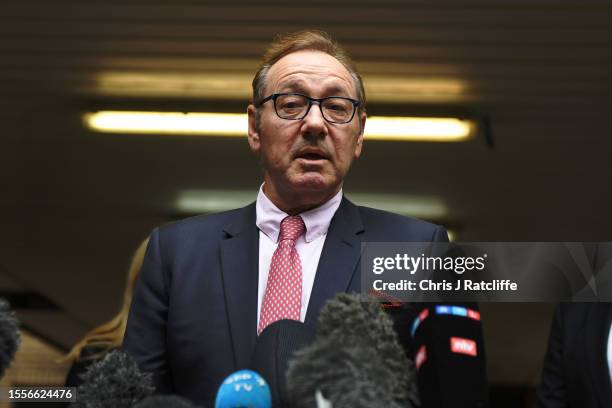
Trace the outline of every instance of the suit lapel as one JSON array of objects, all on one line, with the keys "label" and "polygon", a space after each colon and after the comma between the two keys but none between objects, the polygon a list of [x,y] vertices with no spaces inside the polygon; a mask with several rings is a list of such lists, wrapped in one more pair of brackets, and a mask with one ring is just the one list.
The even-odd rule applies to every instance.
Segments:
[{"label": "suit lapel", "polygon": [[239,211],[234,221],[224,229],[228,237],[221,242],[221,264],[224,292],[234,354],[234,362],[237,369],[245,368],[249,363],[256,339],[259,249],[259,234],[256,225],[256,217],[255,204],[254,203]]},{"label": "suit lapel", "polygon": [[363,224],[357,207],[344,197],[330,224],[319,262],[309,302],[305,323],[309,325],[316,325],[320,310],[326,301],[334,297],[336,293],[347,291],[355,273],[357,264],[360,258],[361,246],[357,234],[363,231]]},{"label": "suit lapel", "polygon": [[585,337],[585,352],[588,361],[589,373],[591,377],[591,382],[594,386],[601,407],[609,407],[612,402],[610,375],[607,362],[607,346],[608,336],[612,319],[612,305],[607,303],[592,303],[589,309]]}]

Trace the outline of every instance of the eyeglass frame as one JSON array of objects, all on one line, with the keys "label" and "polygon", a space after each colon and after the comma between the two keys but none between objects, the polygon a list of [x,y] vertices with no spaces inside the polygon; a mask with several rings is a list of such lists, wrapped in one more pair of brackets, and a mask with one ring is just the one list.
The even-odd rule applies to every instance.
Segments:
[{"label": "eyeglass frame", "polygon": [[[274,101],[274,110],[278,117],[284,120],[303,120],[308,114],[312,106],[315,102],[318,104],[321,114],[325,121],[336,124],[346,124],[352,121],[358,108],[362,105],[361,101],[346,97],[338,96],[332,96],[320,98],[313,98],[307,95],[299,93],[274,93],[260,100],[255,106],[258,108],[262,106],[266,102],[270,100]],[[301,96],[307,99],[309,104],[303,116],[298,118],[287,118],[280,116],[277,110],[276,103],[276,99],[281,96],[288,96],[290,95]],[[328,120],[323,112],[322,106],[321,102],[330,99],[335,99],[335,98],[347,100],[353,104],[353,111],[351,116],[346,122],[339,122]]]}]

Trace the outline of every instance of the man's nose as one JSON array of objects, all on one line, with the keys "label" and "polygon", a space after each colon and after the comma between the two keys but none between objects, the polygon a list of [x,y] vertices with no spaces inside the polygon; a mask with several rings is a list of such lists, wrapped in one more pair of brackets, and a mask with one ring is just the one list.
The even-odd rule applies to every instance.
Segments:
[{"label": "man's nose", "polygon": [[313,103],[308,113],[303,120],[303,127],[304,135],[312,135],[316,136],[323,137],[327,134],[327,123],[322,115],[322,112],[319,103]]}]

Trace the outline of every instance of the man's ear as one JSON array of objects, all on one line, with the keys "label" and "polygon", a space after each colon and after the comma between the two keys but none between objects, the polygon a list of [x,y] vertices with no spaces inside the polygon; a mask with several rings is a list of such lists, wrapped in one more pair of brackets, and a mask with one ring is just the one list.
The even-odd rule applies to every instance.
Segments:
[{"label": "man's ear", "polygon": [[257,110],[254,105],[250,104],[247,109],[248,119],[248,142],[253,153],[259,153],[261,145],[260,140],[259,127],[257,121],[258,119]]},{"label": "man's ear", "polygon": [[367,116],[365,112],[361,111],[358,118],[360,122],[360,127],[357,142],[355,148],[354,157],[355,159],[359,158],[362,150],[363,143],[364,129],[365,129],[366,117]]}]

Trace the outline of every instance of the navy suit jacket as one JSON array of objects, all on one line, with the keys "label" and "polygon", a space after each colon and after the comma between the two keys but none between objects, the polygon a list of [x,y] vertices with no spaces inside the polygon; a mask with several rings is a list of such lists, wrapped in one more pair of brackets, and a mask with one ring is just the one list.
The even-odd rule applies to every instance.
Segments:
[{"label": "navy suit jacket", "polygon": [[612,392],[607,360],[607,344],[610,327],[612,323],[612,303],[594,302],[592,303],[561,303],[557,308],[554,315],[542,375],[542,382],[538,391],[538,408],[607,408],[612,406]]},{"label": "navy suit jacket", "polygon": [[[201,403],[210,404],[214,399],[217,389],[225,377],[249,364],[256,340],[259,234],[256,224],[255,203],[247,207],[209,216],[198,216],[155,229],[152,233],[139,278],[135,290],[123,346],[137,361],[142,370],[153,372],[158,392],[179,394]],[[445,228],[422,221],[378,210],[356,206],[344,197],[330,224],[318,266],[304,324],[315,326],[322,306],[338,292],[360,292],[360,262],[361,242],[415,242],[448,241]]]}]

